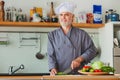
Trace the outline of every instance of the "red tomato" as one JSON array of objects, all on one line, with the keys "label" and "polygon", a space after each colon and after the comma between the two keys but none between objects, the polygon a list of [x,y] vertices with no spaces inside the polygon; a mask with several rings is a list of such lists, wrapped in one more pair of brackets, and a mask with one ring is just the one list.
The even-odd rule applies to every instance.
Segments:
[{"label": "red tomato", "polygon": [[94,72],[102,72],[102,70],[100,69],[95,69]]},{"label": "red tomato", "polygon": [[91,66],[88,66],[86,65],[82,68],[91,68]]}]

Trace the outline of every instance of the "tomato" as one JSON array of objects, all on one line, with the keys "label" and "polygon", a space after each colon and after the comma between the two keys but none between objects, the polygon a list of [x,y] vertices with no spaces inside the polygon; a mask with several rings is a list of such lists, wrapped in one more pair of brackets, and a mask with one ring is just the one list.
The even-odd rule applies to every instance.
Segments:
[{"label": "tomato", "polygon": [[102,70],[100,69],[95,69],[94,72],[102,72]]},{"label": "tomato", "polygon": [[89,71],[91,68],[91,66],[89,66],[85,65],[82,69],[82,72],[89,72]]},{"label": "tomato", "polygon": [[82,68],[91,68],[91,66],[88,66],[86,65]]}]

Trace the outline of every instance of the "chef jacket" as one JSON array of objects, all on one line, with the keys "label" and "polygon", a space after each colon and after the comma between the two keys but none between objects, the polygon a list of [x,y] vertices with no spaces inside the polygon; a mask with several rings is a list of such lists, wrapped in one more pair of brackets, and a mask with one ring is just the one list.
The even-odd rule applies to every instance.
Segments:
[{"label": "chef jacket", "polygon": [[48,60],[49,70],[53,69],[51,68],[55,68],[60,72],[61,72],[65,70],[70,67],[72,61],[76,58],[80,56],[82,56],[84,58],[84,62],[82,62],[79,68],[76,69],[81,69],[84,65],[91,61],[97,54],[97,50],[91,38],[90,37],[85,31],[75,27],[71,27],[70,31],[65,35],[61,27],[53,31],[48,34],[48,49],[47,47],[48,55]]}]

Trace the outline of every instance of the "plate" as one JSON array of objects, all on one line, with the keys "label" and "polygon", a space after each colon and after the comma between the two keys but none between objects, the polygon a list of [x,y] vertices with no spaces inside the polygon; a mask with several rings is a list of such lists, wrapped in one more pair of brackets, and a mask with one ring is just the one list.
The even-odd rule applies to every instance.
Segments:
[{"label": "plate", "polygon": [[78,70],[79,73],[89,75],[105,75],[110,73],[107,72],[83,72],[80,70]]}]

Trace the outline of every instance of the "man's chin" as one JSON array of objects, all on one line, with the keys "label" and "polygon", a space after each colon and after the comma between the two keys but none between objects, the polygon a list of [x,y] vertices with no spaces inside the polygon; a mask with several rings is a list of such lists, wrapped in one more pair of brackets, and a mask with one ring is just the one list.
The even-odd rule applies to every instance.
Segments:
[{"label": "man's chin", "polygon": [[62,27],[66,27],[70,24],[67,23],[60,23]]}]

